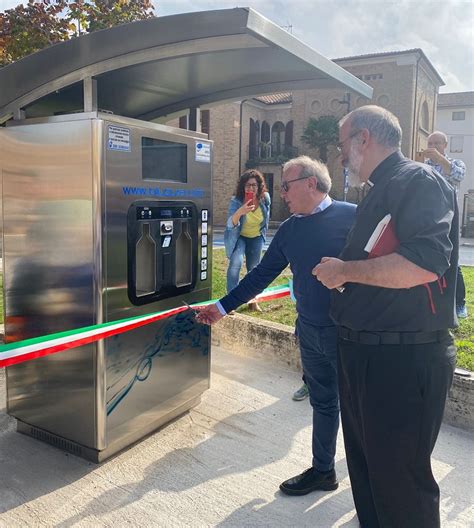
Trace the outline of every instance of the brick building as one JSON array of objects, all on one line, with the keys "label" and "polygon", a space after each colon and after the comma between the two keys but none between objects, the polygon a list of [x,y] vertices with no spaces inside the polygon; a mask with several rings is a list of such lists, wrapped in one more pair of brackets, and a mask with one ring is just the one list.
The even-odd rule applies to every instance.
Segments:
[{"label": "brick building", "polygon": [[[213,171],[214,225],[225,224],[228,204],[235,188],[238,177],[249,161],[265,175],[272,201],[271,220],[278,221],[285,219],[289,214],[279,196],[280,186],[281,166],[284,161],[298,154],[319,155],[302,143],[301,136],[309,118],[330,115],[340,118],[348,111],[366,104],[373,103],[387,108],[399,118],[403,131],[402,152],[409,157],[414,157],[415,152],[425,147],[428,135],[434,128],[439,87],[445,84],[421,48],[404,51],[381,53],[335,59],[336,63],[374,88],[374,95],[372,100],[339,90],[308,90],[250,98],[201,110],[202,130],[208,132],[215,145]],[[343,181],[342,172],[334,146],[330,148],[328,154],[328,166],[333,179],[332,196],[341,199],[343,195]],[[176,126],[187,127],[187,115],[168,123]],[[347,199],[357,202],[360,198],[358,191],[351,190]]]}]

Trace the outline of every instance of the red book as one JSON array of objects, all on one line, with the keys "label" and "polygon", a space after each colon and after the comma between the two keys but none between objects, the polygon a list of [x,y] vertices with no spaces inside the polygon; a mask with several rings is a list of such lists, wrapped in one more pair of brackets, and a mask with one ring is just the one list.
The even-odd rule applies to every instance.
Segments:
[{"label": "red book", "polygon": [[393,221],[390,214],[387,214],[377,225],[369,239],[364,249],[365,251],[369,253],[368,258],[373,258],[387,255],[395,252],[399,246],[399,241],[395,232]]}]

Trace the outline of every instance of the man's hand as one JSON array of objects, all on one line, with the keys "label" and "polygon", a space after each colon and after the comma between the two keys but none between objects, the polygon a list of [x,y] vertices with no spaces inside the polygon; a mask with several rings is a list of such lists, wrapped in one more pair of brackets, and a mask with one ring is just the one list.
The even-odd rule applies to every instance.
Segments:
[{"label": "man's hand", "polygon": [[423,155],[425,158],[429,158],[432,162],[439,165],[446,161],[445,157],[435,148],[428,148],[423,151]]},{"label": "man's hand", "polygon": [[216,323],[224,317],[220,312],[215,303],[205,306],[194,306],[193,308],[196,313],[196,321],[203,324],[212,325]]},{"label": "man's hand", "polygon": [[313,268],[312,273],[315,277],[318,280],[329,289],[341,288],[347,281],[344,275],[344,261],[331,257],[323,257],[320,263]]}]

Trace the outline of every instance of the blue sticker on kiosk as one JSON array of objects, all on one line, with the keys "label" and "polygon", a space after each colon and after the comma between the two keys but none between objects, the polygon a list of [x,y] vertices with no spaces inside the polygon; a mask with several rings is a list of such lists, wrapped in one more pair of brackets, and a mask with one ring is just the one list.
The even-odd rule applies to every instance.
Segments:
[{"label": "blue sticker on kiosk", "polygon": [[201,162],[210,163],[211,153],[211,144],[206,142],[196,142],[195,147],[195,161]]}]

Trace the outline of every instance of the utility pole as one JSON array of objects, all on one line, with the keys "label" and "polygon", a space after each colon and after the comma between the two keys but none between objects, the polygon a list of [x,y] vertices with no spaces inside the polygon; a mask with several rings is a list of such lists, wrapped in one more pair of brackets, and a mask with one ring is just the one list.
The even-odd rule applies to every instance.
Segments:
[{"label": "utility pole", "polygon": [[351,94],[350,92],[346,92],[342,100],[338,100],[341,105],[347,105],[346,114],[350,112],[351,110]]},{"label": "utility pole", "polygon": [[[344,166],[343,171],[344,186],[343,193],[344,201],[347,201],[347,196],[349,187],[348,176],[348,169]],[[351,108],[351,93],[347,92],[342,100],[338,101],[342,105],[346,105],[347,107],[346,114],[350,112]]]}]

